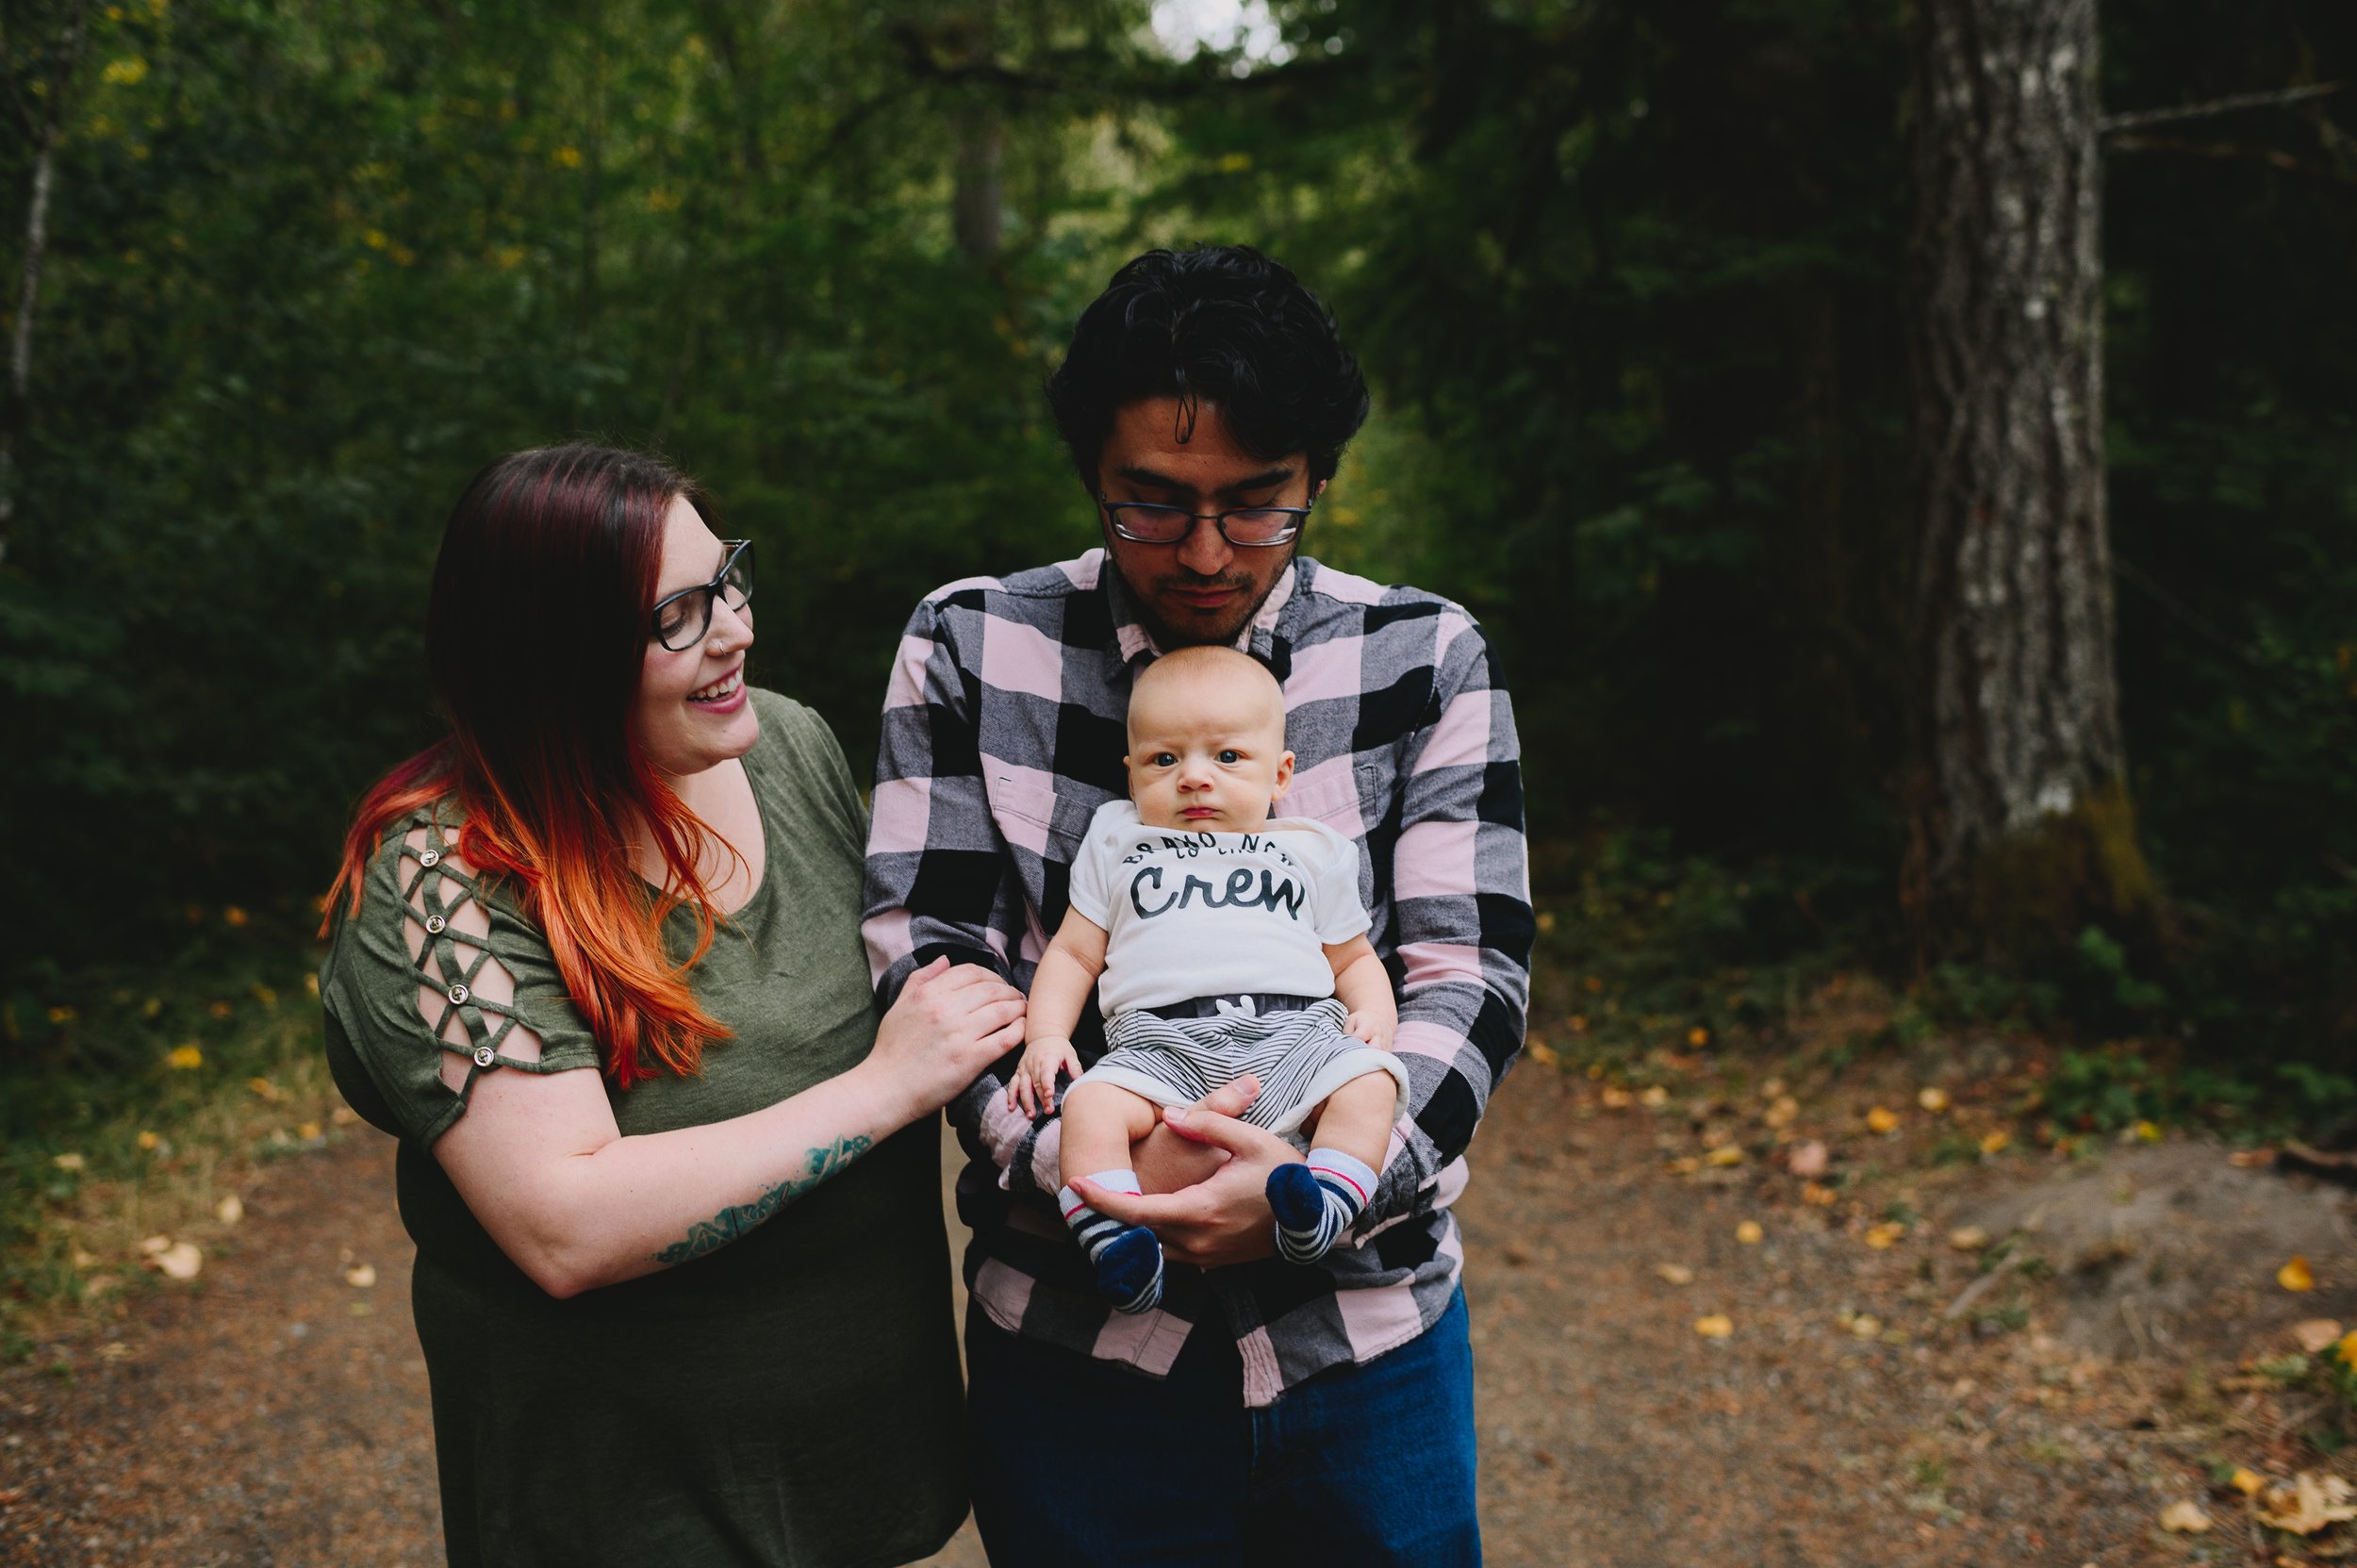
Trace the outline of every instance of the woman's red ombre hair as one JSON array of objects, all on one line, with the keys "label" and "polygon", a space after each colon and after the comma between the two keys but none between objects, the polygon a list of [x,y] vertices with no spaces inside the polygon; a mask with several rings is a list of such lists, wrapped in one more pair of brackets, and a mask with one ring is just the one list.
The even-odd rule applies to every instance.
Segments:
[{"label": "woman's red ombre hair", "polygon": [[[354,915],[384,837],[424,805],[450,799],[463,818],[457,850],[486,880],[508,882],[549,945],[570,996],[601,1044],[605,1071],[619,1088],[662,1073],[694,1073],[704,1042],[729,1032],[699,1006],[684,978],[711,943],[715,924],[691,850],[702,826],[651,766],[628,727],[648,641],[667,512],[675,499],[703,500],[690,480],[656,458],[604,447],[573,445],[512,453],[476,474],[450,513],[433,580],[428,614],[430,676],[451,734],[386,774],[359,801],[326,908]],[[636,872],[622,831],[633,818],[644,822],[668,871],[660,896]],[[665,917],[684,900],[698,911],[699,941],[685,964],[672,964],[661,933]]]}]

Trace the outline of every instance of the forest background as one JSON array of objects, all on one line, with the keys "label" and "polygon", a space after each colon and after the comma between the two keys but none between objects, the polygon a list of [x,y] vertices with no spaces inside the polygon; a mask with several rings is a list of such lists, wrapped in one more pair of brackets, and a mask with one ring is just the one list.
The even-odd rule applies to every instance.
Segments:
[{"label": "forest background", "polygon": [[762,556],[755,679],[816,704],[865,768],[893,639],[917,596],[945,580],[1074,555],[1096,536],[1039,394],[1080,307],[1143,247],[1242,239],[1287,260],[1329,302],[1371,373],[1377,403],[1306,541],[1321,560],[1461,600],[1496,638],[1525,738],[1541,923],[1587,976],[1593,1052],[1771,1030],[1814,976],[1863,966],[1893,987],[1900,1038],[1966,1021],[2067,1040],[2072,1126],[2291,1115],[2320,1140],[2349,1129],[2357,1004],[2357,148],[2336,84],[2357,66],[2357,11],[2334,0],[2183,0],[2106,10],[2100,95],[2114,114],[2260,92],[2268,102],[2104,136],[2102,314],[2116,651],[2130,792],[2164,915],[2078,925],[2041,946],[1927,945],[1903,914],[1919,531],[1909,402],[1910,13],[1881,0],[1279,0],[1197,49],[1143,0],[588,4],[23,0],[6,20],[0,223],[12,368],[0,469],[0,1131],[38,1188],[53,1133],[218,1065],[303,982],[321,889],[353,799],[436,731],[424,673],[422,598],[443,513],[470,473],[499,452],[584,435],[660,448],[699,476]]}]

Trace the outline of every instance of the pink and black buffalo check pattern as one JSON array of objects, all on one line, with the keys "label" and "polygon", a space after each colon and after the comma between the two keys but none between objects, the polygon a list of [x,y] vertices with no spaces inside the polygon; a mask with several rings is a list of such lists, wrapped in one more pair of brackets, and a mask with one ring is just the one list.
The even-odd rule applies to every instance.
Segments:
[{"label": "pink and black buffalo check pattern", "polygon": [[[1003,1328],[1162,1376],[1194,1326],[1217,1321],[1240,1345],[1248,1404],[1259,1406],[1330,1365],[1369,1360],[1421,1334],[1447,1307],[1461,1269],[1462,1243],[1449,1207],[1467,1180],[1463,1154],[1488,1099],[1523,1043],[1532,935],[1518,746],[1508,695],[1496,685],[1488,641],[1466,612],[1430,593],[1378,585],[1297,557],[1239,642],[1283,684],[1297,773],[1283,814],[1320,817],[1358,844],[1370,934],[1402,999],[1396,1047],[1414,1088],[1373,1197],[1350,1239],[1314,1266],[1268,1261],[1206,1272],[1173,1266],[1161,1310],[1129,1318],[1110,1311],[1057,1213],[1059,1123],[1005,1108],[1013,1052],[948,1109],[972,1161],[959,1182],[960,1212],[975,1232],[964,1271],[973,1298]],[[1070,863],[1094,811],[1124,791],[1125,717],[1133,673],[1156,653],[1100,550],[1008,578],[953,582],[922,601],[905,632],[885,701],[867,862],[865,939],[882,995],[889,1001],[912,969],[939,954],[992,966],[1024,988],[1066,907]],[[1074,1036],[1084,1062],[1101,1050],[1101,1022],[1091,1015]]]}]

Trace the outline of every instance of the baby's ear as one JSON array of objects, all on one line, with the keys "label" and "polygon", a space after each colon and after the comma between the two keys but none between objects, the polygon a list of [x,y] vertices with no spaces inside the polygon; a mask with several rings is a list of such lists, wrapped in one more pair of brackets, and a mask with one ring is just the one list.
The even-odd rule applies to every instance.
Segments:
[{"label": "baby's ear", "polygon": [[1283,752],[1277,767],[1275,781],[1271,801],[1272,806],[1282,800],[1289,789],[1294,768],[1295,760],[1294,753],[1289,751]]}]

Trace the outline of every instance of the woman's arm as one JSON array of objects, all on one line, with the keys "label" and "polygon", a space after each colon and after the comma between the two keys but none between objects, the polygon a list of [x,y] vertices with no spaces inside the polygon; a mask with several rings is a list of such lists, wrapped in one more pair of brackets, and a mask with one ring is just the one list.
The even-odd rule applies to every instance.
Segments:
[{"label": "woman's arm", "polygon": [[[500,1247],[547,1293],[561,1298],[690,1260],[733,1240],[956,1093],[1021,1037],[1022,999],[986,970],[937,962],[916,972],[882,1025],[874,1050],[858,1066],[770,1107],[725,1121],[653,1134],[621,1136],[596,1071],[495,1071],[479,1074],[465,1112],[432,1147],[461,1196]],[[538,1038],[519,1025],[502,1044],[503,1054],[529,1061],[539,1051]],[[477,988],[491,1001],[511,982],[495,960],[477,975]]]}]

